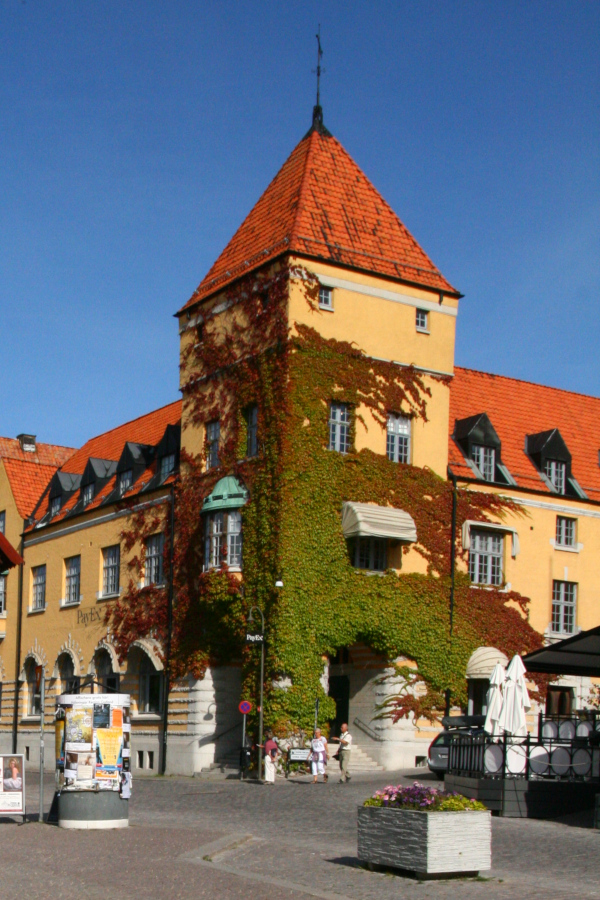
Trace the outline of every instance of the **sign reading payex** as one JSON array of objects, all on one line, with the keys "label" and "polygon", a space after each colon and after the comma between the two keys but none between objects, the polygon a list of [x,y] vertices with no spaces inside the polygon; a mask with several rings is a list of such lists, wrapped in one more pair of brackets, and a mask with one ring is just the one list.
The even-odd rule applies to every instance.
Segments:
[{"label": "sign reading payex", "polygon": [[264,644],[264,635],[259,632],[247,632],[246,635],[245,642],[248,644]]}]

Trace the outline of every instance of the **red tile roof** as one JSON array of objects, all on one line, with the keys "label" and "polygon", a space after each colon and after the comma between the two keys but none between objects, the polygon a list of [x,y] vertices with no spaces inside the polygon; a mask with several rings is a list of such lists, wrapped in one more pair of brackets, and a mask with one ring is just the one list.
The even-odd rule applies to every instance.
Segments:
[{"label": "red tile roof", "polygon": [[20,460],[24,462],[57,467],[63,465],[74,452],[74,448],[36,442],[36,452],[22,451],[20,443],[17,439],[4,437],[0,437],[0,458],[9,459]]},{"label": "red tile roof", "polygon": [[[89,458],[93,458],[118,461],[127,442],[144,444],[154,446],[160,442],[168,425],[176,425],[181,421],[182,401],[178,400],[166,406],[117,427],[91,439],[77,451],[63,468],[63,471],[74,474],[83,474]],[[116,474],[102,488],[85,508],[86,513],[98,507],[116,487]],[[52,517],[52,524],[61,520],[75,507],[81,496],[77,490],[64,504],[58,514]],[[148,482],[155,472],[151,469],[146,469],[127,493],[121,499],[134,495],[140,491],[142,486]],[[48,512],[48,498],[46,494],[35,511],[35,520],[40,521]],[[162,484],[170,484],[173,479],[168,477]],[[36,499],[40,500],[41,492]]]},{"label": "red tile roof", "polygon": [[442,275],[359,167],[335,138],[313,128],[296,147],[211,268],[183,310],[244,274],[285,253],[297,254],[415,284],[454,295],[459,294]]},{"label": "red tile roof", "polygon": [[156,445],[162,437],[168,424],[177,424],[181,419],[182,402],[179,400],[150,413],[135,419],[88,440],[80,449],[75,452],[63,469],[67,472],[77,474],[82,474],[87,463],[90,458],[113,460],[119,460],[126,442]]},{"label": "red tile roof", "polygon": [[[557,428],[572,456],[572,475],[590,499],[600,503],[600,471],[598,454],[600,449],[600,398],[585,395],[497,375],[456,367],[450,390],[450,435],[454,430],[455,421],[486,412],[501,442],[501,459],[519,486],[544,493],[551,493],[533,463],[525,452],[525,436]],[[473,478],[473,474],[456,442],[450,437],[449,462],[453,471],[459,476]]]},{"label": "red tile roof", "polygon": [[43,492],[49,483],[52,477],[57,470],[56,466],[45,465],[13,458],[4,458],[3,462],[7,476],[9,480],[19,515],[23,518],[27,518],[34,510]]}]

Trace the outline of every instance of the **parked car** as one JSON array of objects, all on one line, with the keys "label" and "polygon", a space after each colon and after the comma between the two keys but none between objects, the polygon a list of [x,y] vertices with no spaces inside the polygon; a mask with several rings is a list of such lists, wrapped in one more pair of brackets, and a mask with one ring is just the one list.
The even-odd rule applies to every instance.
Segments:
[{"label": "parked car", "polygon": [[448,772],[450,747],[452,736],[458,734],[482,734],[485,716],[455,716],[453,717],[445,717],[441,720],[444,728],[431,743],[428,749],[428,767],[440,780]]}]

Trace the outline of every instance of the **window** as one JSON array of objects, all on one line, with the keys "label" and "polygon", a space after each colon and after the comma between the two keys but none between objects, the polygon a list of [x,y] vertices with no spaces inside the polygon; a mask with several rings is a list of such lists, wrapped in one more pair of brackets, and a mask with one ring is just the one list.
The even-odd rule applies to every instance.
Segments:
[{"label": "window", "polygon": [[342,453],[347,453],[350,447],[350,412],[348,404],[332,402],[330,406],[329,429],[329,449]]},{"label": "window", "polygon": [[[129,469],[119,473],[118,484],[119,495],[122,496],[132,487],[133,483],[133,470]],[[161,473],[162,476],[162,470]]]},{"label": "window", "polygon": [[32,568],[33,583],[32,598],[32,610],[41,610],[45,609],[46,570],[46,566],[44,565]]},{"label": "window", "polygon": [[79,603],[80,599],[80,556],[75,556],[65,560],[65,605]]},{"label": "window", "polygon": [[565,481],[566,467],[565,463],[558,460],[550,459],[545,459],[544,470],[547,477],[555,489],[558,494],[565,494]]},{"label": "window", "polygon": [[176,460],[174,452],[161,457],[160,464],[160,475],[161,481],[165,480],[170,474],[174,472],[175,468],[175,462]]},{"label": "window", "polygon": [[388,415],[387,430],[387,456],[391,461],[399,463],[409,463],[410,459],[410,446],[411,424],[410,418],[401,415],[393,414]]},{"label": "window", "polygon": [[208,470],[219,466],[219,451],[220,429],[220,424],[218,420],[207,423],[206,430],[206,464]]},{"label": "window", "polygon": [[552,609],[552,622],[551,626],[552,632],[560,634],[573,634],[575,626],[575,608],[577,588],[577,584],[570,582],[553,580]]},{"label": "window", "polygon": [[365,537],[352,538],[349,544],[349,548],[352,564],[357,568],[372,571],[385,571],[387,558],[387,539],[383,538]]},{"label": "window", "polygon": [[61,498],[62,497],[58,496],[51,499],[50,506],[50,514],[52,518],[59,513],[61,508]]},{"label": "window", "polygon": [[111,658],[109,654],[105,649],[97,651],[94,659],[95,679],[98,684],[96,687],[96,692],[109,693],[118,693],[120,685],[120,678],[119,674],[114,672]]},{"label": "window", "polygon": [[115,545],[103,549],[103,584],[102,593],[104,596],[118,593],[120,584],[120,549],[119,545]]},{"label": "window", "polygon": [[1,510],[0,515],[0,532],[1,534],[5,534],[6,517],[6,512]]},{"label": "window", "polygon": [[492,482],[495,481],[496,455],[494,448],[489,447],[477,444],[473,444],[471,450],[471,457],[477,466],[484,480]]},{"label": "window", "polygon": [[320,286],[319,291],[319,307],[322,309],[333,310],[332,296],[332,292],[331,288]]},{"label": "window", "polygon": [[143,714],[159,714],[161,707],[162,680],[161,673],[157,672],[149,657],[144,653],[141,659],[139,673],[139,712]]},{"label": "window", "polygon": [[492,585],[496,586],[502,584],[503,576],[503,535],[499,535],[489,531],[471,529],[471,544],[469,554],[469,572],[471,580],[474,584]]},{"label": "window", "polygon": [[163,564],[164,556],[164,534],[160,533],[149,537],[146,541],[145,562],[145,585],[163,584],[164,580]]},{"label": "window", "polygon": [[90,483],[82,489],[82,501],[84,506],[89,505],[92,501],[94,497],[94,484]]},{"label": "window", "polygon": [[32,716],[41,716],[41,667],[37,667],[34,659],[30,658],[27,662],[26,671],[27,695],[27,715]]},{"label": "window", "polygon": [[255,457],[258,453],[258,408],[256,404],[248,407],[245,413],[246,426],[247,430],[246,453],[246,457]]},{"label": "window", "polygon": [[4,573],[0,575],[0,614],[6,613],[6,604],[7,582],[7,575]]},{"label": "window", "polygon": [[215,512],[207,515],[205,521],[205,569],[217,568],[224,564],[233,567],[241,567],[242,561],[242,526],[241,513],[237,510],[231,510],[227,512]]},{"label": "window", "polygon": [[557,516],[556,523],[556,537],[555,542],[557,546],[572,547],[576,547],[576,519],[561,516]]},{"label": "window", "polygon": [[421,309],[416,309],[416,330],[422,332],[429,332],[428,318],[429,314],[428,311]]},{"label": "window", "polygon": [[61,692],[65,694],[75,694],[79,693],[80,683],[80,678],[74,675],[74,664],[70,654],[64,653],[59,660],[59,669],[61,685]]}]

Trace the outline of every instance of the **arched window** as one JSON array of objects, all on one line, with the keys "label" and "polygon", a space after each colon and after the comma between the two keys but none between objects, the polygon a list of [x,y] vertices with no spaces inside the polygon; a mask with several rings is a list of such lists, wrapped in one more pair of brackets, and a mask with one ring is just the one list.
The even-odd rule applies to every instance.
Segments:
[{"label": "arched window", "polygon": [[149,657],[144,652],[140,658],[139,677],[139,714],[145,714],[150,713],[159,714],[161,709],[162,679],[161,673],[157,671]]},{"label": "arched window", "polygon": [[97,684],[96,688],[97,692],[108,693],[119,693],[120,679],[119,674],[114,672],[113,667],[112,660],[108,651],[104,649],[101,649],[96,652],[94,659],[95,677]]},{"label": "arched window", "polygon": [[32,716],[41,716],[41,683],[37,681],[36,672],[36,662],[32,657],[27,661],[25,669],[27,689],[27,715]]},{"label": "arched window", "polygon": [[74,694],[79,693],[80,683],[80,678],[74,674],[74,665],[72,657],[67,653],[63,653],[59,659],[59,670],[61,686],[61,692],[65,694]]}]

